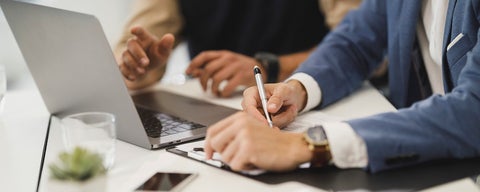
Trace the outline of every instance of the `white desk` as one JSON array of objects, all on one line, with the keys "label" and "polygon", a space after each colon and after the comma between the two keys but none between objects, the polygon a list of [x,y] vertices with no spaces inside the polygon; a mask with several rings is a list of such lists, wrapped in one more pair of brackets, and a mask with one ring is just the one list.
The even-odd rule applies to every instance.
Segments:
[{"label": "white desk", "polygon": [[[200,175],[190,184],[185,189],[185,191],[282,191],[318,190],[303,184],[294,182],[289,182],[278,185],[269,185],[256,181],[225,171],[208,166],[170,153],[163,150],[151,151],[120,141],[117,142],[116,162],[114,167],[108,174],[108,191],[131,191],[143,181],[154,173],[158,171],[195,172]],[[395,110],[375,89],[365,84],[363,88],[350,97],[332,106],[325,110],[328,114],[338,115],[344,118],[360,117],[380,112]],[[202,91],[197,81],[189,81],[183,85],[159,85],[151,89],[165,89],[177,93],[187,95],[219,104],[237,108],[240,108],[241,97],[237,97],[228,99],[219,99],[204,93]],[[58,152],[63,150],[61,135],[61,129],[55,126],[50,129],[49,139],[45,161],[46,166],[55,159]],[[48,179],[48,169],[44,168],[42,176],[40,191],[45,191]],[[55,117],[53,120],[58,121]]]},{"label": "white desk", "polygon": [[48,124],[50,116],[30,76],[25,75],[21,82],[17,82],[16,87],[10,87],[5,97],[5,107],[3,112],[0,116],[0,183],[1,191],[35,191],[36,189],[41,163],[43,148],[47,132]]},{"label": "white desk", "polygon": [[[22,82],[18,83],[18,87],[11,89],[7,92],[5,109],[1,117],[0,126],[0,149],[2,153],[0,160],[0,184],[2,191],[32,191],[36,190],[41,163],[43,146],[47,135],[47,127],[49,119],[49,115],[31,78],[26,76]],[[118,140],[117,144],[116,163],[114,167],[108,174],[107,191],[130,191],[156,171],[199,172],[199,177],[186,187],[184,191],[315,191],[320,190],[297,182],[289,182],[277,185],[269,185],[253,180],[169,153],[163,150],[150,151]],[[395,109],[377,92],[369,86],[365,86],[353,95],[324,110],[326,113],[344,118],[354,118]],[[47,153],[45,159],[45,165],[49,164],[63,147],[60,135],[61,133],[59,127],[52,127],[50,131]],[[188,94],[198,97],[206,98],[194,81],[180,87],[176,86],[159,86],[154,88],[168,89],[177,93],[186,94],[185,90],[192,91]],[[465,181],[461,183],[455,182],[450,185],[433,188],[429,191],[444,191],[450,187],[468,189],[472,189],[472,182]],[[232,99],[215,99],[216,103],[229,106],[238,106],[241,99],[236,98]],[[46,191],[48,176],[48,169],[44,167],[39,191]]]}]

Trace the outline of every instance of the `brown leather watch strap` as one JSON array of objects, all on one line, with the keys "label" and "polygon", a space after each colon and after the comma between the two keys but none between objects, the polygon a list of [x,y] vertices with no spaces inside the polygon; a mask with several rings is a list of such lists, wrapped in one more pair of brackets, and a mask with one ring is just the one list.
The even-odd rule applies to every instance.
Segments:
[{"label": "brown leather watch strap", "polygon": [[310,150],[312,151],[312,155],[313,155],[310,163],[310,167],[322,167],[328,165],[331,159],[332,159],[329,145],[328,144],[317,146],[316,146],[312,144],[309,145]]}]

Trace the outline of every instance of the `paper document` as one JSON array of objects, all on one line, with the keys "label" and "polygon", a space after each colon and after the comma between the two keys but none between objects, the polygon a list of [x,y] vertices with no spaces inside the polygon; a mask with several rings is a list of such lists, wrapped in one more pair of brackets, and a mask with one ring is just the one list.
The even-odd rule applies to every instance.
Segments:
[{"label": "paper document", "polygon": [[297,117],[294,122],[293,122],[284,128],[283,127],[282,131],[299,133],[303,132],[307,129],[323,123],[330,122],[338,122],[343,120],[344,119],[334,116],[328,115],[320,111],[311,111],[303,114]]},{"label": "paper document", "polygon": [[[228,165],[221,160],[221,155],[218,153],[214,153],[213,158],[208,160],[205,158],[205,154],[203,151],[193,150],[195,149],[199,149],[199,148],[203,149],[204,145],[204,140],[200,141],[199,141],[176,146],[176,149],[183,151],[188,153],[188,157],[201,161],[219,168],[228,168]],[[253,169],[255,170],[241,171],[242,174],[251,175],[259,175],[266,172],[265,170],[257,169]]]},{"label": "paper document", "polygon": [[[327,115],[319,111],[313,111],[301,115],[292,123],[282,130],[288,132],[304,132],[307,128],[312,127],[321,123],[336,121],[340,121],[340,118]],[[213,158],[208,160],[205,158],[205,154],[203,150],[204,144],[204,140],[201,141],[193,142],[179,145],[174,148],[187,153],[187,156],[196,160],[201,161],[219,168],[225,168],[229,169],[228,165],[222,161],[221,155],[218,153],[214,153]],[[241,171],[242,174],[251,175],[259,175],[264,173],[267,171],[260,169],[254,169],[256,170]],[[310,163],[305,163],[301,165],[300,164],[299,168],[308,168]]]}]

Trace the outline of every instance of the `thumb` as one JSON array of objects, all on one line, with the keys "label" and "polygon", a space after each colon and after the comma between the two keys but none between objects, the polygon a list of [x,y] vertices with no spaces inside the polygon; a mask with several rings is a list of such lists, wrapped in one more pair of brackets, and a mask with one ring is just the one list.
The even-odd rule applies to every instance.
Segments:
[{"label": "thumb", "polygon": [[158,44],[158,50],[159,54],[166,56],[168,56],[172,50],[175,42],[175,38],[172,34],[168,33],[161,38]]},{"label": "thumb", "polygon": [[273,93],[271,97],[269,99],[267,105],[268,111],[271,113],[277,113],[280,109],[282,106],[284,102],[282,87],[281,86],[277,86],[273,91]]}]

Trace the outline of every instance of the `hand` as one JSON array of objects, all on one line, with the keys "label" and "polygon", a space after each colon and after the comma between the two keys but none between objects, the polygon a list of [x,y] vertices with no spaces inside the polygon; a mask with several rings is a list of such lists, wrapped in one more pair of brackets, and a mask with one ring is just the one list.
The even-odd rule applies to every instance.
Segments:
[{"label": "hand", "polygon": [[[250,57],[229,51],[223,51],[206,51],[202,52],[194,58],[189,66],[186,70],[186,74],[200,78],[200,82],[203,89],[205,92],[207,89],[208,80],[212,80],[211,90],[214,95],[225,97],[231,96],[231,95],[239,85],[251,86],[254,85],[255,81],[253,73],[253,67],[260,64],[255,59]],[[229,81],[221,91],[219,87],[220,83],[225,80]]]},{"label": "hand", "polygon": [[[273,124],[279,127],[284,127],[294,120],[300,110],[304,108],[306,101],[306,90],[300,82],[295,80],[291,80],[286,83],[266,84],[265,87],[266,94],[268,98],[267,109],[272,117]],[[263,113],[260,97],[258,92],[258,88],[256,86],[248,88],[244,91],[242,105],[244,111],[250,114],[258,119],[266,122],[265,116]]]},{"label": "hand", "polygon": [[[164,35],[161,39],[159,39],[141,27],[133,27],[130,32],[135,36],[128,40],[126,44],[127,46],[126,50],[122,53],[121,58],[117,59],[122,73],[127,80],[132,81],[142,80],[146,75],[148,71],[165,67],[167,60],[173,48],[174,42],[175,40],[173,35],[169,34]],[[156,80],[160,78],[158,74]]]},{"label": "hand", "polygon": [[264,122],[259,121],[253,117],[244,112],[239,112],[213,125],[208,129],[204,146],[207,159],[211,159],[214,152],[220,153],[223,161],[229,165],[232,169],[237,171],[257,168],[275,171],[282,171],[294,169],[299,165],[310,160],[312,155],[302,135],[297,133],[288,133],[282,132],[277,128],[272,129]]}]

